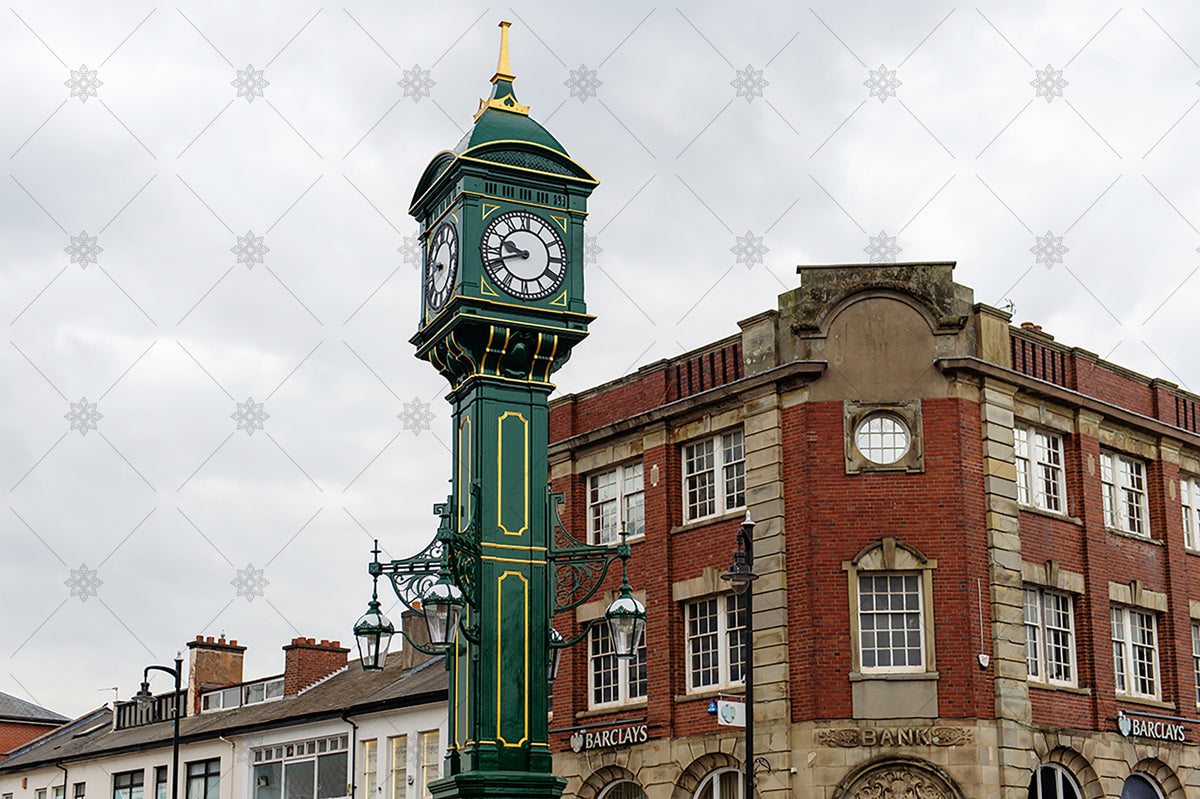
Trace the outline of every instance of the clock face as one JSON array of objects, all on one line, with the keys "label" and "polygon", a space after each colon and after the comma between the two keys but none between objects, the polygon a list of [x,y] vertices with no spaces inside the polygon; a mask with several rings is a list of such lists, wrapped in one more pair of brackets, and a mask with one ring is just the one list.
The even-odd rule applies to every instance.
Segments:
[{"label": "clock face", "polygon": [[433,310],[438,310],[444,306],[453,291],[458,262],[458,237],[454,226],[448,221],[443,221],[429,240],[427,247],[425,294],[428,307]]},{"label": "clock face", "polygon": [[551,222],[532,212],[517,210],[501,214],[492,220],[485,229],[480,242],[480,251],[486,271],[499,287],[509,294],[522,299],[539,299],[550,295],[563,284],[568,264],[566,249],[562,238]]}]

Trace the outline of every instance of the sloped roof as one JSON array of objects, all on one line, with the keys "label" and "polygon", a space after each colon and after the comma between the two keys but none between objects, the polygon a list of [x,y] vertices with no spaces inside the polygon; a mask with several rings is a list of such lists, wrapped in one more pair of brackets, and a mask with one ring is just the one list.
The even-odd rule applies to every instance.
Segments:
[{"label": "sloped roof", "polygon": [[[234,709],[209,712],[183,718],[180,723],[180,740],[185,743],[314,721],[445,701],[449,682],[442,657],[434,658],[412,669],[404,670],[401,658],[396,657],[383,671],[366,672],[354,660],[343,670],[297,695]],[[0,773],[36,767],[57,761],[85,760],[112,753],[170,746],[173,727],[168,721],[120,730],[112,730],[112,712],[109,708],[92,724],[73,723],[79,730],[69,738],[52,734],[19,750],[0,764]]]},{"label": "sloped roof", "polygon": [[60,724],[70,720],[67,717],[37,705],[7,694],[0,691],[0,721],[40,722],[52,724]]}]

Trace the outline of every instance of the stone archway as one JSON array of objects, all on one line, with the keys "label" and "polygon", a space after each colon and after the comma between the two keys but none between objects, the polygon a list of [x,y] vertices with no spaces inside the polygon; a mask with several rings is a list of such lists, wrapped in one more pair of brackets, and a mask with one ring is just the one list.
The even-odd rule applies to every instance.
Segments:
[{"label": "stone archway", "polygon": [[1073,775],[1083,793],[1084,799],[1104,799],[1105,794],[1098,776],[1087,759],[1080,753],[1068,747],[1058,746],[1046,756],[1044,763],[1055,763],[1061,766]]},{"label": "stone archway", "polygon": [[575,794],[578,799],[595,799],[606,786],[617,781],[626,781],[636,782],[635,776],[627,769],[620,766],[612,765],[602,767],[593,772],[583,783]]},{"label": "stone archway", "polygon": [[869,761],[852,770],[833,793],[832,799],[966,799],[951,777],[937,766],[916,758],[888,757]]},{"label": "stone archway", "polygon": [[1134,765],[1131,772],[1141,774],[1152,779],[1167,799],[1186,799],[1184,789],[1179,779],[1173,770],[1162,761],[1156,758],[1145,758]]},{"label": "stone archway", "polygon": [[677,780],[672,795],[672,799],[692,799],[698,787],[706,775],[719,768],[729,768],[742,769],[742,763],[731,756],[720,752],[703,754],[692,762],[681,774]]}]

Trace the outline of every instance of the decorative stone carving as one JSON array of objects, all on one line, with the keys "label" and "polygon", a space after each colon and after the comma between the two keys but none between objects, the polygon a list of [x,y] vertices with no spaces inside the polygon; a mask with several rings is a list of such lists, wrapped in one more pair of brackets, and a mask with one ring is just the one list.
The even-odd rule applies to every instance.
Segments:
[{"label": "decorative stone carving", "polygon": [[933,776],[902,765],[888,765],[872,770],[855,781],[847,795],[852,799],[951,799],[952,795],[947,786]]},{"label": "decorative stone carving", "polygon": [[816,739],[818,744],[823,746],[847,748],[861,747],[946,746],[956,746],[970,744],[975,741],[973,729],[938,725],[921,727],[845,728],[816,730]]}]

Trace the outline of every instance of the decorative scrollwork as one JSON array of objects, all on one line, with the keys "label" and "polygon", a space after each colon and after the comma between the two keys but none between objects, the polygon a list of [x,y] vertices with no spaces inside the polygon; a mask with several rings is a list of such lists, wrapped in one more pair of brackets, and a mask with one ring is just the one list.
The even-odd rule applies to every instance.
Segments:
[{"label": "decorative scrollwork", "polygon": [[583,597],[584,601],[594,593],[606,569],[606,565],[595,562],[569,562],[555,565],[555,606],[556,612],[582,603],[576,601]]},{"label": "decorative scrollwork", "polygon": [[599,589],[613,560],[629,558],[630,551],[628,545],[623,542],[616,547],[589,545],[578,540],[567,531],[560,518],[558,507],[564,500],[564,494],[551,492],[548,496],[547,516],[551,526],[550,547],[547,556],[552,566],[555,582],[553,615],[575,608],[588,601]]}]

